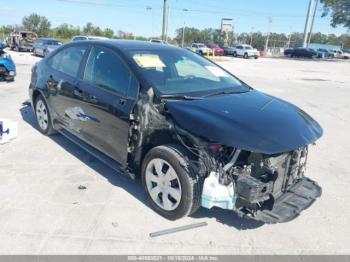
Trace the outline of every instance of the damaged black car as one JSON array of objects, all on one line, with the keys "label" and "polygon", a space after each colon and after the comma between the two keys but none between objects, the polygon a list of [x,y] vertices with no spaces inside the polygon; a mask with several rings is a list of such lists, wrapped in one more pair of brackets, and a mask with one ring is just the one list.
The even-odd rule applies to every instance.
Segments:
[{"label": "damaged black car", "polygon": [[50,135],[58,132],[108,165],[119,173],[127,174],[133,178],[140,177],[147,195],[153,208],[164,217],[173,220],[192,214],[201,206],[207,208],[217,207],[231,210],[242,216],[269,223],[286,222],[296,217],[321,195],[321,186],[305,176],[309,146],[322,136],[323,131],[319,124],[299,108],[287,102],[255,90],[218,65],[192,52],[169,45],[162,45],[138,41],[107,40],[103,41],[82,41],[63,45],[33,67],[29,92],[39,129],[43,134]]}]

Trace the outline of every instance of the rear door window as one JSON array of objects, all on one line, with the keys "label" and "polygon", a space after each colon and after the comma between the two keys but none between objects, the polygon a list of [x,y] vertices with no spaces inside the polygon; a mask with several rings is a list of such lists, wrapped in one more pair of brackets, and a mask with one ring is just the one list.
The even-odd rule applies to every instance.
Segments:
[{"label": "rear door window", "polygon": [[57,70],[73,77],[77,77],[80,65],[80,64],[87,49],[87,47],[85,46],[73,46],[64,49],[51,58],[48,62],[48,65]]},{"label": "rear door window", "polygon": [[84,77],[84,81],[88,82],[93,85],[97,86],[106,90],[118,93],[125,96],[128,90],[130,84],[131,78],[131,72],[119,56],[111,50],[103,47],[94,47],[91,52],[88,59],[86,66]]}]

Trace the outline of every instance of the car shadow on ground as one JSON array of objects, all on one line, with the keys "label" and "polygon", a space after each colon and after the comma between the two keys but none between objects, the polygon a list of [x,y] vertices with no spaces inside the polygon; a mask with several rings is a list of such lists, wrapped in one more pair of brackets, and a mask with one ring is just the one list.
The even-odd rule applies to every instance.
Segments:
[{"label": "car shadow on ground", "polygon": [[[116,174],[116,172],[100,161],[61,135],[57,134],[57,135],[50,136],[50,139],[59,145],[69,153],[78,159],[108,180],[113,185],[121,188],[129,193],[149,208],[151,208],[146,195],[143,189],[140,179],[133,180],[125,176]],[[196,213],[190,216],[195,219],[212,218],[219,222],[235,228],[241,230],[253,229],[264,225],[264,223],[253,220],[241,218],[232,211],[215,208],[210,210],[201,207]],[[20,112],[23,120],[29,124],[39,132],[35,116],[28,102],[24,102]]]}]

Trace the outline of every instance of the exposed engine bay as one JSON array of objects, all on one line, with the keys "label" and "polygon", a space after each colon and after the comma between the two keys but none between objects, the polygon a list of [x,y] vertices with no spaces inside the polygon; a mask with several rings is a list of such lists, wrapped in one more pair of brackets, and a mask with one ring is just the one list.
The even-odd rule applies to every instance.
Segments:
[{"label": "exposed engine bay", "polygon": [[[304,147],[287,153],[271,155],[256,153],[230,148],[225,148],[217,145],[216,152],[212,154],[217,164],[216,170],[211,173],[204,183],[201,206],[208,208],[215,206],[222,208],[235,210],[239,215],[253,218],[267,223],[282,222],[289,221],[299,214],[300,205],[310,205],[321,193],[321,188],[304,176],[306,166],[308,151],[308,147]],[[285,197],[289,192],[289,200],[284,199],[282,204],[278,200],[283,196]],[[297,185],[300,192],[291,194]],[[280,209],[283,204],[283,210],[277,210]],[[303,190],[299,189],[301,185]]]}]

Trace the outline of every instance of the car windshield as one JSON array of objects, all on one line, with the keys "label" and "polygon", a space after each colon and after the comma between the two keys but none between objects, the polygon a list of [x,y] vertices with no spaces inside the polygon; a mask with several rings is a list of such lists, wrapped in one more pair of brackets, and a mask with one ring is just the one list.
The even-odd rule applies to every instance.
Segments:
[{"label": "car windshield", "polygon": [[138,67],[139,71],[162,95],[189,95],[204,96],[220,92],[245,92],[250,89],[243,83],[227,72],[211,62],[192,52],[180,49],[175,49],[171,50],[168,49],[164,50],[133,50],[129,51],[129,55],[134,64]]}]

